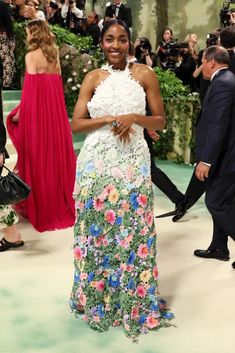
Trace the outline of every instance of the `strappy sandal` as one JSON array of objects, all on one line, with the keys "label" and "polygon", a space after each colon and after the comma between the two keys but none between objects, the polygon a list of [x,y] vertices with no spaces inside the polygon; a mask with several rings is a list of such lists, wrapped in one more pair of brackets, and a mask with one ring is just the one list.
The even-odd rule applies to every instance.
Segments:
[{"label": "strappy sandal", "polygon": [[12,242],[14,243],[10,242],[9,242],[3,237],[0,242],[0,252],[1,252],[11,249],[18,248],[24,245],[24,241]]}]

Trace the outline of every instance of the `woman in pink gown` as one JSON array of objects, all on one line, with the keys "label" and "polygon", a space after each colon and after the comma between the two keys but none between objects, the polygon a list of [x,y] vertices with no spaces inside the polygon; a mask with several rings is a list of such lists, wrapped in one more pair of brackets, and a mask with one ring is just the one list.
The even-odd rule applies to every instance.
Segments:
[{"label": "woman in pink gown", "polygon": [[18,159],[16,167],[20,176],[31,186],[32,190],[27,200],[18,204],[15,209],[30,222],[38,232],[71,227],[74,223],[75,218],[74,203],[72,196],[74,184],[76,159],[72,143],[72,137],[64,100],[63,90],[58,57],[58,49],[54,43],[54,36],[45,22],[40,20],[33,20],[28,23],[26,28],[29,51],[25,58],[26,70],[21,102],[9,115],[7,119],[7,126],[9,134],[18,153]]}]

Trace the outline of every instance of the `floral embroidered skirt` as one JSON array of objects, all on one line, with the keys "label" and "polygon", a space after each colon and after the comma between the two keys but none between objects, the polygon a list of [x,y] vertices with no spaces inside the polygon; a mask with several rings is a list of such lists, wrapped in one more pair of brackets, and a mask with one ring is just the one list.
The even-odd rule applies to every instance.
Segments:
[{"label": "floral embroidered skirt", "polygon": [[[85,163],[78,161],[77,168],[77,181],[75,193],[77,216],[75,227],[74,260],[75,267],[74,282],[70,303],[71,308],[77,315],[84,308],[84,314],[83,318],[91,328],[101,331],[105,331],[111,326],[117,326],[122,325],[127,336],[134,339],[141,333],[145,333],[166,324],[174,315],[168,311],[165,301],[158,297],[158,270],[156,264],[156,233],[154,225],[152,187],[149,164],[141,163],[137,165],[129,164],[121,168],[111,164],[109,169],[105,168],[105,172],[100,171],[104,165],[103,161],[96,160]],[[84,182],[87,178],[91,181],[88,188],[88,183]]]},{"label": "floral embroidered skirt", "polygon": [[5,227],[10,226],[18,222],[18,217],[11,207],[10,206],[6,206],[0,205],[0,229],[7,228]]},{"label": "floral embroidered skirt", "polygon": [[3,70],[3,87],[10,87],[12,84],[12,82],[15,70],[15,59],[14,57],[15,43],[14,39],[9,39],[6,33],[0,33],[0,58],[2,62]]}]

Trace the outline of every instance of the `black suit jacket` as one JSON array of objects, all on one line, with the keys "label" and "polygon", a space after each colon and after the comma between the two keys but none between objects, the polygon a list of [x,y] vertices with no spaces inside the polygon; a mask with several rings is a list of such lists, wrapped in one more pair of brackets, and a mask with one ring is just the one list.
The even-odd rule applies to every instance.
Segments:
[{"label": "black suit jacket", "polygon": [[212,165],[212,172],[220,176],[228,175],[235,172],[235,77],[233,73],[226,69],[221,69],[213,79],[205,97],[200,115],[197,122],[196,131],[196,158],[197,162],[203,161]]},{"label": "black suit jacket", "polygon": [[[132,19],[131,8],[128,6],[124,4],[121,4],[119,8],[119,12],[117,18],[123,21],[130,27],[132,26]],[[105,12],[105,16],[110,16],[110,8],[108,7],[107,7]],[[113,14],[115,14],[115,11],[116,7],[113,3],[113,5],[111,5],[111,9]]]}]

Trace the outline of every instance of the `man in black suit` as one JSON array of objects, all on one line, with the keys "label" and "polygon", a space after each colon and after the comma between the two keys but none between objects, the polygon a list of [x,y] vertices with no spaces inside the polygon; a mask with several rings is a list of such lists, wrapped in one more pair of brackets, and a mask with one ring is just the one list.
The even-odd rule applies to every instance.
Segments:
[{"label": "man in black suit", "polygon": [[[225,261],[229,260],[229,252],[227,244],[229,234],[235,241],[235,76],[228,70],[229,62],[229,54],[225,48],[218,46],[212,46],[207,49],[203,55],[202,64],[202,71],[204,79],[210,79],[211,83],[204,100],[201,112],[199,116],[196,128],[196,155],[197,165],[195,173],[198,180],[205,181],[206,187],[206,204],[208,209],[212,216],[213,222],[213,237],[210,245],[207,250],[195,250],[194,254],[199,257],[206,258],[212,258]],[[235,261],[232,266],[235,268]]]},{"label": "man in black suit", "polygon": [[[203,194],[205,191],[205,183],[197,179],[194,172],[185,193],[185,197],[186,203],[185,201],[181,204],[179,203],[175,211],[176,215],[172,218],[173,222],[177,222],[179,220],[185,215],[186,211],[194,205]],[[235,75],[235,51],[234,53],[235,47],[235,25],[228,27],[224,28],[220,33],[220,44],[225,48],[226,48],[229,55],[229,70]],[[201,103],[202,103],[206,93],[211,81],[202,79],[201,82],[204,88],[200,92]],[[202,55],[198,64],[200,68],[201,66]],[[216,36],[213,39],[214,42],[216,40]],[[209,42],[207,47],[212,44]],[[188,200],[186,199],[188,195]]]},{"label": "man in black suit", "polygon": [[113,4],[110,2],[109,1],[106,5],[105,17],[114,18],[119,19],[125,22],[128,26],[128,27],[132,27],[132,19],[131,8],[128,6],[124,4],[123,4],[121,0],[114,0]]},{"label": "man in black suit", "polygon": [[96,12],[92,12],[87,15],[86,21],[81,21],[81,23],[78,28],[78,33],[83,36],[92,36],[93,46],[97,46],[99,45],[100,33],[100,29],[98,25],[99,20],[98,16]]}]

